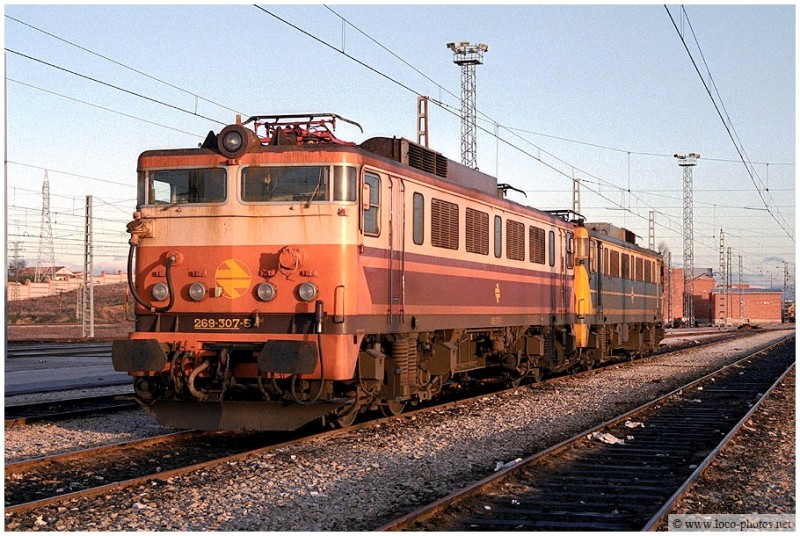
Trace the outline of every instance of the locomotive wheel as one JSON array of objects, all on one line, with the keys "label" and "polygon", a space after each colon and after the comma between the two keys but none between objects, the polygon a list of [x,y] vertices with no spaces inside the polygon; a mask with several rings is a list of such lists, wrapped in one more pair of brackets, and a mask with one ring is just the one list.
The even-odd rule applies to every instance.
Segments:
[{"label": "locomotive wheel", "polygon": [[541,381],[543,376],[542,369],[537,366],[529,371],[527,377],[530,379],[531,383],[537,383]]},{"label": "locomotive wheel", "polygon": [[524,376],[516,376],[506,375],[504,379],[505,386],[508,388],[519,387],[524,379]]},{"label": "locomotive wheel", "polygon": [[380,406],[380,409],[383,415],[387,417],[394,416],[401,414],[404,410],[406,406],[406,402],[390,401]]},{"label": "locomotive wheel", "polygon": [[329,421],[332,427],[337,429],[346,428],[352,425],[355,421],[359,412],[359,405],[355,404],[354,405],[341,408]]}]

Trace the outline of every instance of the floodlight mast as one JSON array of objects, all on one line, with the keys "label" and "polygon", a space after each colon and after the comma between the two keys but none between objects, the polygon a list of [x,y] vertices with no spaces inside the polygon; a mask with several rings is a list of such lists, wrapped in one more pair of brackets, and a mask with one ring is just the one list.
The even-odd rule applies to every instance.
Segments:
[{"label": "floodlight mast", "polygon": [[461,82],[461,156],[462,164],[471,168],[477,168],[476,149],[476,66],[483,64],[483,54],[488,51],[488,45],[481,43],[473,45],[466,41],[447,43],[448,48],[453,51],[453,62],[460,66],[462,75]]},{"label": "floodlight mast", "polygon": [[683,168],[683,195],[684,199],[683,210],[683,229],[684,293],[683,297],[684,311],[684,316],[689,327],[694,327],[695,319],[693,297],[693,280],[694,276],[693,255],[693,183],[692,168],[697,165],[697,160],[701,155],[697,153],[690,153],[686,155],[676,154],[674,156],[678,161],[678,165]]}]

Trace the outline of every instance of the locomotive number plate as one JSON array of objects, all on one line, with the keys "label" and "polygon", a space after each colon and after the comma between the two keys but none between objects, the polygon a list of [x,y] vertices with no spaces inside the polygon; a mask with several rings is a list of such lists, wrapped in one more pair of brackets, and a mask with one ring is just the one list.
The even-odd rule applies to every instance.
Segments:
[{"label": "locomotive number plate", "polygon": [[195,317],[193,320],[193,330],[198,331],[237,331],[245,329],[249,329],[254,327],[254,320],[249,317]]}]

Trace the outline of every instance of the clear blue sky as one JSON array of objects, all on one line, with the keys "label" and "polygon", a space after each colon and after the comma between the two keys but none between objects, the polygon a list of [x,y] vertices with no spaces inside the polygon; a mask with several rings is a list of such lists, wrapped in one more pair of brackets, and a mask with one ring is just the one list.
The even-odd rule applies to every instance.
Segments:
[{"label": "clear blue sky", "polygon": [[[743,255],[745,273],[782,281],[782,260],[795,261],[795,243],[767,212],[689,58],[664,6],[381,6],[335,5],[262,6],[417,92],[446,105],[431,105],[430,146],[459,161],[459,117],[460,73],[445,43],[462,40],[489,44],[484,65],[477,68],[479,126],[493,133],[499,122],[501,137],[526,151],[528,155],[480,131],[477,150],[479,168],[527,192],[525,203],[544,209],[572,207],[572,173],[583,181],[582,211],[590,221],[609,221],[631,228],[647,246],[649,210],[657,211],[656,242],[666,242],[676,265],[682,264],[682,173],[671,154],[697,151],[703,155],[695,171],[695,266],[717,268],[720,227],[735,257]],[[337,134],[357,142],[377,135],[416,138],[416,94],[252,6],[5,6],[7,77],[8,134],[7,249],[17,240],[28,265],[36,264],[44,169],[49,169],[56,261],[80,267],[84,196],[94,195],[97,267],[123,268],[127,237],[124,227],[134,209],[136,156],[147,149],[196,146],[209,130],[234,121],[235,114],[333,112],[360,122],[365,133],[341,123]],[[768,184],[772,212],[786,220],[792,238],[795,231],[795,6],[686,6],[686,10],[720,96],[763,188]],[[22,57],[17,52],[190,112],[182,112]],[[9,16],[187,91],[165,85],[12,20]],[[669,6],[699,62],[699,52],[678,6]],[[359,29],[412,65],[412,69],[362,34]]]}]

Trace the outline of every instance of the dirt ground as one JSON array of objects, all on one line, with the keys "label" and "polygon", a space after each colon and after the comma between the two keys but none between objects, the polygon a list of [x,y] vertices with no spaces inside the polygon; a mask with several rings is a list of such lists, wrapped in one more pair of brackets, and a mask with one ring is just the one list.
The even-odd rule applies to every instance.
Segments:
[{"label": "dirt ground", "polygon": [[[7,341],[48,340],[77,340],[82,338],[82,328],[80,324],[41,325],[36,324],[24,324],[20,325],[7,325]],[[133,331],[134,322],[121,322],[114,324],[95,324],[95,339],[112,339],[127,338],[129,332]]]}]

